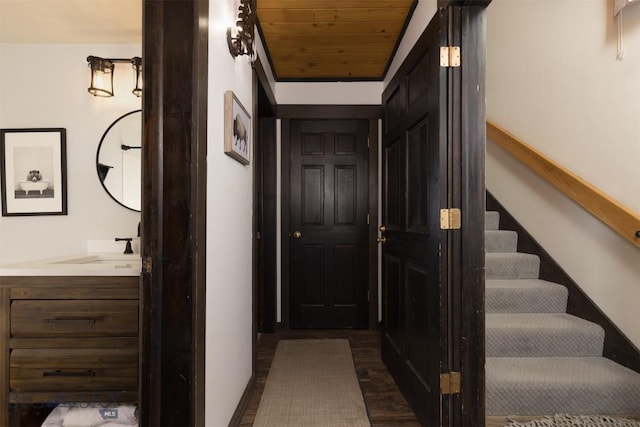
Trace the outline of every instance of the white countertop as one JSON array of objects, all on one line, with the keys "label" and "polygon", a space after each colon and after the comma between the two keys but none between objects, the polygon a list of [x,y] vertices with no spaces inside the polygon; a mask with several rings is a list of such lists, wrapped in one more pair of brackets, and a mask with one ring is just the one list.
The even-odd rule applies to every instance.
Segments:
[{"label": "white countertop", "polygon": [[141,261],[140,254],[105,253],[95,252],[86,253],[8,264],[0,266],[0,276],[139,276],[141,271]]}]

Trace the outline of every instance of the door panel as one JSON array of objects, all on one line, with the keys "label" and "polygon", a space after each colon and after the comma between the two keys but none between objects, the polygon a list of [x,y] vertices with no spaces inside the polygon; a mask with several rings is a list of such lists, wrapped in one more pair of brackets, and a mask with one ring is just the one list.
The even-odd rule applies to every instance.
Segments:
[{"label": "door panel", "polygon": [[[438,300],[438,292],[437,281],[433,280],[428,271],[408,262],[407,267],[407,290],[408,294],[407,327],[408,338],[407,359],[420,381],[429,389],[435,384],[434,380],[439,379],[439,375],[434,375],[433,366],[438,366],[438,353],[433,351],[433,343],[438,341],[438,306],[432,302]],[[424,306],[425,301],[428,305]]]},{"label": "door panel", "polygon": [[429,174],[431,162],[430,154],[428,149],[430,145],[426,142],[428,134],[428,119],[426,118],[415,127],[408,131],[407,164],[407,216],[407,231],[418,233],[428,233],[429,212],[428,208],[429,204],[429,186],[430,178]]},{"label": "door panel", "polygon": [[368,255],[367,228],[368,193],[368,153],[367,148],[368,120],[291,120],[290,125],[289,157],[290,165],[290,262],[291,328],[364,328],[368,326],[367,281]]},{"label": "door panel", "polygon": [[425,33],[424,52],[415,63],[404,68],[404,78],[394,79],[399,88],[389,86],[383,97],[387,117],[393,117],[396,124],[389,123],[383,136],[383,195],[382,204],[384,232],[383,255],[383,291],[385,296],[383,318],[383,358],[422,423],[430,426],[441,425],[440,373],[448,370],[448,344],[446,309],[441,312],[440,307],[447,307],[448,290],[446,281],[447,241],[439,227],[439,210],[447,203],[447,130],[442,121],[447,115],[446,70],[439,65],[439,47],[444,45],[446,14],[441,11],[431,21]]},{"label": "door panel", "polygon": [[302,218],[301,225],[309,226],[318,225],[316,226],[324,225],[324,190],[325,186],[324,169],[323,165],[303,165],[302,170],[301,200],[302,206]]},{"label": "door panel", "polygon": [[404,183],[401,174],[404,157],[403,142],[398,139],[383,147],[383,181],[383,193],[383,222],[387,230],[401,230],[403,226],[402,220],[404,209]]},{"label": "door panel", "polygon": [[300,250],[300,256],[303,268],[302,271],[304,275],[301,279],[300,283],[301,287],[301,304],[308,306],[321,306],[323,302],[323,289],[322,285],[323,279],[323,273],[325,268],[324,251],[323,245],[301,245]]},{"label": "door panel", "polygon": [[401,266],[401,260],[386,253],[383,256],[383,282],[385,285],[383,289],[383,311],[385,330],[385,337],[390,344],[394,346],[396,352],[400,353],[405,351],[405,336],[404,331],[405,325],[401,302],[404,298],[404,291]]},{"label": "door panel", "polygon": [[356,209],[357,207],[357,168],[353,166],[336,166],[334,171],[335,175],[335,225],[356,225],[357,217]]},{"label": "door panel", "polygon": [[358,274],[358,249],[357,245],[335,245],[334,258],[335,273],[333,282],[334,286],[335,304],[345,306],[349,305],[353,306],[357,306],[358,298],[356,287],[352,286],[352,283],[356,283],[359,279]]}]

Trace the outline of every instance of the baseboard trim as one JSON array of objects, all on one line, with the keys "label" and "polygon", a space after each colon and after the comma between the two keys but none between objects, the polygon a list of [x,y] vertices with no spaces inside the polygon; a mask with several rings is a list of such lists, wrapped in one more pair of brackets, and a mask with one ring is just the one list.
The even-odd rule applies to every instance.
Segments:
[{"label": "baseboard trim", "polygon": [[518,232],[518,251],[538,255],[540,259],[540,278],[563,285],[568,288],[568,296],[567,313],[571,314],[598,324],[604,329],[605,333],[603,356],[612,360],[635,371],[640,373],[640,351],[596,305],[560,266],[506,209],[487,191],[486,207],[487,211],[498,211],[500,215],[500,228]]},{"label": "baseboard trim", "polygon": [[240,426],[242,419],[243,415],[247,408],[256,386],[256,376],[257,375],[253,374],[248,382],[246,387],[233,415],[229,423],[229,427],[236,427]]}]

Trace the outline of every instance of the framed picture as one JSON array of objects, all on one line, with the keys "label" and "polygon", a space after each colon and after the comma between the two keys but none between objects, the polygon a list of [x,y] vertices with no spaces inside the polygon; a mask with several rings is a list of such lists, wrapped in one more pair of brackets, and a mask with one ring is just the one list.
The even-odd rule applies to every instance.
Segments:
[{"label": "framed picture", "polygon": [[232,91],[226,91],[224,95],[224,152],[246,166],[250,163],[251,143],[252,139],[251,130],[251,117]]},{"label": "framed picture", "polygon": [[67,215],[66,182],[66,128],[36,128],[34,129],[0,129],[0,161],[2,184],[2,216],[53,215]]}]

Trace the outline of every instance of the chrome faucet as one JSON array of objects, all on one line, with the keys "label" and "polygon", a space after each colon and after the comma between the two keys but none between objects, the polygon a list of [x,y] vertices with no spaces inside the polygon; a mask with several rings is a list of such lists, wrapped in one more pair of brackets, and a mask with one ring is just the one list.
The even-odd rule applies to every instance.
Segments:
[{"label": "chrome faucet", "polygon": [[120,238],[116,237],[115,240],[116,241],[126,241],[126,245],[125,247],[124,254],[133,254],[133,252],[131,244],[132,238]]}]

